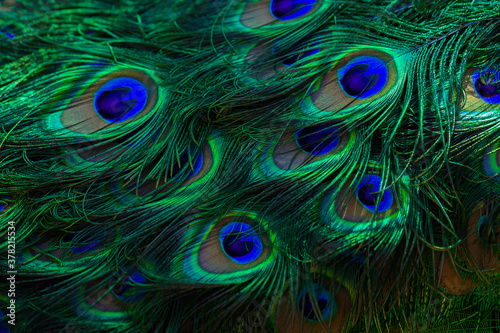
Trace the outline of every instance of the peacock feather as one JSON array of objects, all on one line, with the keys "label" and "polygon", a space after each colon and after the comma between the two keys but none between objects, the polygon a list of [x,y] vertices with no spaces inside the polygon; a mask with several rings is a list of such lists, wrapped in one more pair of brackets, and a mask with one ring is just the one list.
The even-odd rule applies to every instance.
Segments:
[{"label": "peacock feather", "polygon": [[492,0],[383,0],[327,1],[305,0],[75,0],[1,0],[0,5],[0,333],[158,332],[339,332],[500,332],[500,2]]}]

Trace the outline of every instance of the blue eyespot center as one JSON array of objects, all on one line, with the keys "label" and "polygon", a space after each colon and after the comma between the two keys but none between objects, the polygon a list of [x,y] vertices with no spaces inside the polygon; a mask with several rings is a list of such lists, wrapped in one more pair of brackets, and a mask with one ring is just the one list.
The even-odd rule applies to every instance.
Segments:
[{"label": "blue eyespot center", "polygon": [[249,224],[240,222],[233,222],[223,226],[219,232],[219,237],[222,249],[227,256],[236,263],[241,265],[248,264],[256,260],[261,254],[263,249],[263,245],[259,237],[254,230]]},{"label": "blue eyespot center", "polygon": [[298,18],[306,14],[313,9],[316,0],[271,0],[271,13],[273,17],[282,21],[291,20]]},{"label": "blue eyespot center", "polygon": [[388,69],[383,60],[373,56],[358,56],[349,61],[346,65],[338,69],[337,73],[340,86],[347,95],[355,98],[362,99],[370,97],[380,92],[386,85],[388,81]]},{"label": "blue eyespot center", "polygon": [[324,155],[330,152],[336,148],[340,142],[340,138],[338,135],[338,127],[326,124],[316,125],[307,127],[297,132],[296,137],[297,137],[297,141],[301,148],[306,152],[314,156],[319,156]]},{"label": "blue eyespot center", "polygon": [[392,205],[394,200],[392,192],[390,188],[384,189],[386,190],[381,190],[381,178],[376,175],[370,175],[362,178],[360,183],[357,188],[357,193],[356,193],[358,200],[366,209],[375,214],[382,213],[390,209]]},{"label": "blue eyespot center", "polygon": [[327,320],[336,314],[337,310],[337,305],[335,300],[332,294],[328,291],[319,285],[314,283],[311,290],[307,289],[303,287],[299,294],[298,301],[298,306],[299,310],[305,318],[316,323],[318,319],[315,313],[314,308],[316,308],[323,319]]},{"label": "blue eyespot center", "polygon": [[490,104],[495,104],[500,103],[500,71],[491,69],[487,72],[482,72],[478,71],[474,72],[471,76],[473,81],[474,88],[477,94],[486,102]]},{"label": "blue eyespot center", "polygon": [[379,193],[375,193],[375,185],[371,183],[369,183],[364,185],[359,189],[358,193],[358,197],[359,199],[364,205],[373,206],[376,204],[378,197]]},{"label": "blue eyespot center", "polygon": [[475,86],[475,88],[478,93],[480,96],[489,98],[494,97],[500,94],[500,82],[494,83],[490,83],[491,80],[488,80],[487,83],[483,82],[484,81],[480,78],[476,81]]},{"label": "blue eyespot center", "polygon": [[148,93],[144,84],[137,80],[127,77],[118,77],[108,81],[98,88],[95,94],[94,105],[96,111],[102,119],[108,122],[121,122],[129,119],[140,113],[144,108],[148,100]]},{"label": "blue eyespot center", "polygon": [[235,258],[238,257],[242,257],[249,254],[253,250],[254,246],[253,240],[249,239],[243,238],[236,234],[228,234],[225,238],[223,244],[225,250],[228,255]]},{"label": "blue eyespot center", "polygon": [[352,96],[359,96],[365,91],[372,89],[379,80],[379,74],[365,75],[365,74],[369,69],[369,65],[364,64],[360,64],[352,67],[346,72],[344,76],[341,80],[341,83],[347,93]]}]

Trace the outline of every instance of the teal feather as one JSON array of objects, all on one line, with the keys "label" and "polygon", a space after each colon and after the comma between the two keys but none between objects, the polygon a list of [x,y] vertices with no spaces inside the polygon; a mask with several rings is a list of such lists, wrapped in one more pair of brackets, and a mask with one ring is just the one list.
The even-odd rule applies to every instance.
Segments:
[{"label": "teal feather", "polygon": [[500,139],[499,9],[496,1],[315,1],[311,0],[39,1],[4,1],[0,8],[0,254],[2,266],[15,270],[15,325],[11,325],[8,269],[0,271],[0,332],[436,332],[440,331],[493,332],[499,329],[500,213]]}]

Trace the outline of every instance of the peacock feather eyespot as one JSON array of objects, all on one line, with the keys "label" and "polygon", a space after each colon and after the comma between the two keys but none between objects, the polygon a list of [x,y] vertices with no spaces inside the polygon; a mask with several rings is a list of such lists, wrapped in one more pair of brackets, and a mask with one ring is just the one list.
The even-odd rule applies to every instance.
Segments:
[{"label": "peacock feather eyespot", "polygon": [[276,253],[273,245],[274,237],[272,233],[266,230],[266,223],[253,213],[234,211],[207,223],[196,219],[191,223],[193,227],[188,229],[184,239],[189,242],[188,249],[180,258],[179,262],[183,262],[182,266],[177,266],[174,270],[173,277],[180,280],[195,281],[201,283],[224,284],[245,282],[261,272],[271,269],[275,259]]},{"label": "peacock feather eyespot", "polygon": [[299,312],[302,313],[303,317],[313,322],[318,322],[318,314],[322,320],[327,321],[337,314],[338,311],[337,304],[334,297],[331,292],[327,290],[322,286],[317,283],[313,283],[312,286],[303,286],[298,295],[297,300],[297,304]]},{"label": "peacock feather eyespot", "polygon": [[259,237],[253,229],[252,226],[247,223],[235,222],[231,222],[220,229],[218,236],[221,244],[221,247],[228,258],[241,265],[252,263],[254,261],[261,255],[263,248],[263,244]]},{"label": "peacock feather eyespot", "polygon": [[303,128],[295,133],[296,139],[299,146],[307,153],[313,156],[321,156],[329,153],[337,147],[340,142],[340,131],[338,127],[331,124],[320,124]]},{"label": "peacock feather eyespot", "polygon": [[350,234],[353,238],[352,243],[362,242],[367,233],[380,233],[387,236],[393,241],[402,236],[403,227],[407,222],[409,206],[409,196],[403,186],[408,184],[408,178],[404,175],[400,178],[400,182],[391,183],[391,178],[383,180],[381,170],[373,164],[363,175],[359,176],[352,175],[345,180],[334,186],[326,196],[322,204],[321,213],[329,228],[325,231],[325,235],[330,236]]},{"label": "peacock feather eyespot", "polygon": [[[355,49],[337,58],[331,70],[319,78],[312,91],[301,103],[301,109],[307,115],[322,118],[329,118],[360,117],[378,103],[384,103],[394,94],[399,93],[404,77],[404,69],[407,61],[406,57],[388,49],[378,48]],[[371,108],[361,108],[369,103]]]},{"label": "peacock feather eyespot", "polygon": [[464,72],[463,88],[465,93],[464,103],[461,109],[461,114],[464,118],[473,120],[477,118],[496,119],[500,111],[500,70],[494,67],[485,70],[478,68],[472,68]]},{"label": "peacock feather eyespot", "polygon": [[377,175],[372,174],[363,176],[357,187],[356,192],[357,200],[369,211],[374,214],[378,214],[383,213],[390,209],[394,202],[394,197],[391,188],[382,189],[381,186],[382,182],[381,177]]},{"label": "peacock feather eyespot", "polygon": [[489,146],[486,151],[484,158],[484,165],[485,171],[487,176],[491,177],[496,180],[500,180],[500,139]]},{"label": "peacock feather eyespot", "polygon": [[498,249],[500,242],[500,210],[497,206],[493,208],[488,207],[491,202],[485,201],[477,206],[473,211],[467,223],[467,234],[466,243],[463,247],[463,251],[466,255],[462,258],[467,262],[473,261],[472,267],[476,266],[485,272],[496,272],[500,271],[500,252]]},{"label": "peacock feather eyespot", "polygon": [[476,70],[471,76],[474,89],[478,96],[482,98],[486,103],[491,104],[500,104],[500,75],[499,71],[494,69],[490,69],[489,71],[480,71]]},{"label": "peacock feather eyespot", "polygon": [[316,0],[270,0],[270,10],[273,17],[279,20],[284,21],[296,19],[301,17],[305,15],[313,9],[316,3]]},{"label": "peacock feather eyespot", "polygon": [[119,77],[108,80],[100,86],[94,94],[94,107],[97,113],[104,120],[110,123],[116,123],[125,121],[139,114],[144,108],[148,99],[148,93],[147,89],[143,83],[130,77]]},{"label": "peacock feather eyespot", "polygon": [[337,70],[337,75],[340,86],[344,92],[352,98],[363,99],[370,97],[380,92],[387,85],[388,79],[388,68],[383,60],[380,58],[372,56],[358,56],[347,62],[347,64]]},{"label": "peacock feather eyespot", "polygon": [[288,26],[296,22],[309,19],[319,12],[322,8],[320,7],[326,7],[323,3],[316,0],[247,0],[239,17],[239,21],[242,27],[253,29],[262,29],[275,27],[278,25],[283,25]]},{"label": "peacock feather eyespot", "polygon": [[346,331],[346,322],[353,308],[352,297],[354,290],[339,279],[335,278],[329,273],[319,275],[313,272],[311,281],[305,281],[299,282],[298,287],[293,287],[289,284],[287,292],[277,303],[274,318],[276,331],[281,333],[290,332],[325,332],[325,331],[338,333]]},{"label": "peacock feather eyespot", "polygon": [[299,173],[315,172],[321,167],[327,167],[332,171],[348,163],[349,159],[357,159],[353,155],[358,154],[353,149],[357,141],[356,130],[346,131],[337,123],[327,122],[305,126],[297,130],[289,130],[285,132],[279,137],[274,139],[269,146],[266,146],[259,162],[260,164],[259,168],[266,177],[271,177],[287,175],[293,175]]},{"label": "peacock feather eyespot", "polygon": [[159,98],[158,86],[152,77],[142,70],[131,68],[127,69],[109,70],[100,73],[95,77],[86,81],[82,88],[71,97],[67,105],[63,104],[56,109],[64,108],[48,118],[49,129],[57,130],[66,129],[74,133],[83,134],[93,134],[102,130],[124,125],[137,120],[155,111]]}]

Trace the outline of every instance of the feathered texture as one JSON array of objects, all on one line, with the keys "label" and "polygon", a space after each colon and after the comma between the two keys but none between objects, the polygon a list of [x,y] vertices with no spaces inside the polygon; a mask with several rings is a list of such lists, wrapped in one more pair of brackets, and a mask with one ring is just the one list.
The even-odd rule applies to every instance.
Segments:
[{"label": "feathered texture", "polygon": [[100,1],[8,0],[0,8],[0,186],[1,332],[461,332],[496,332],[500,330],[500,5],[499,1],[434,1],[196,0]]}]

